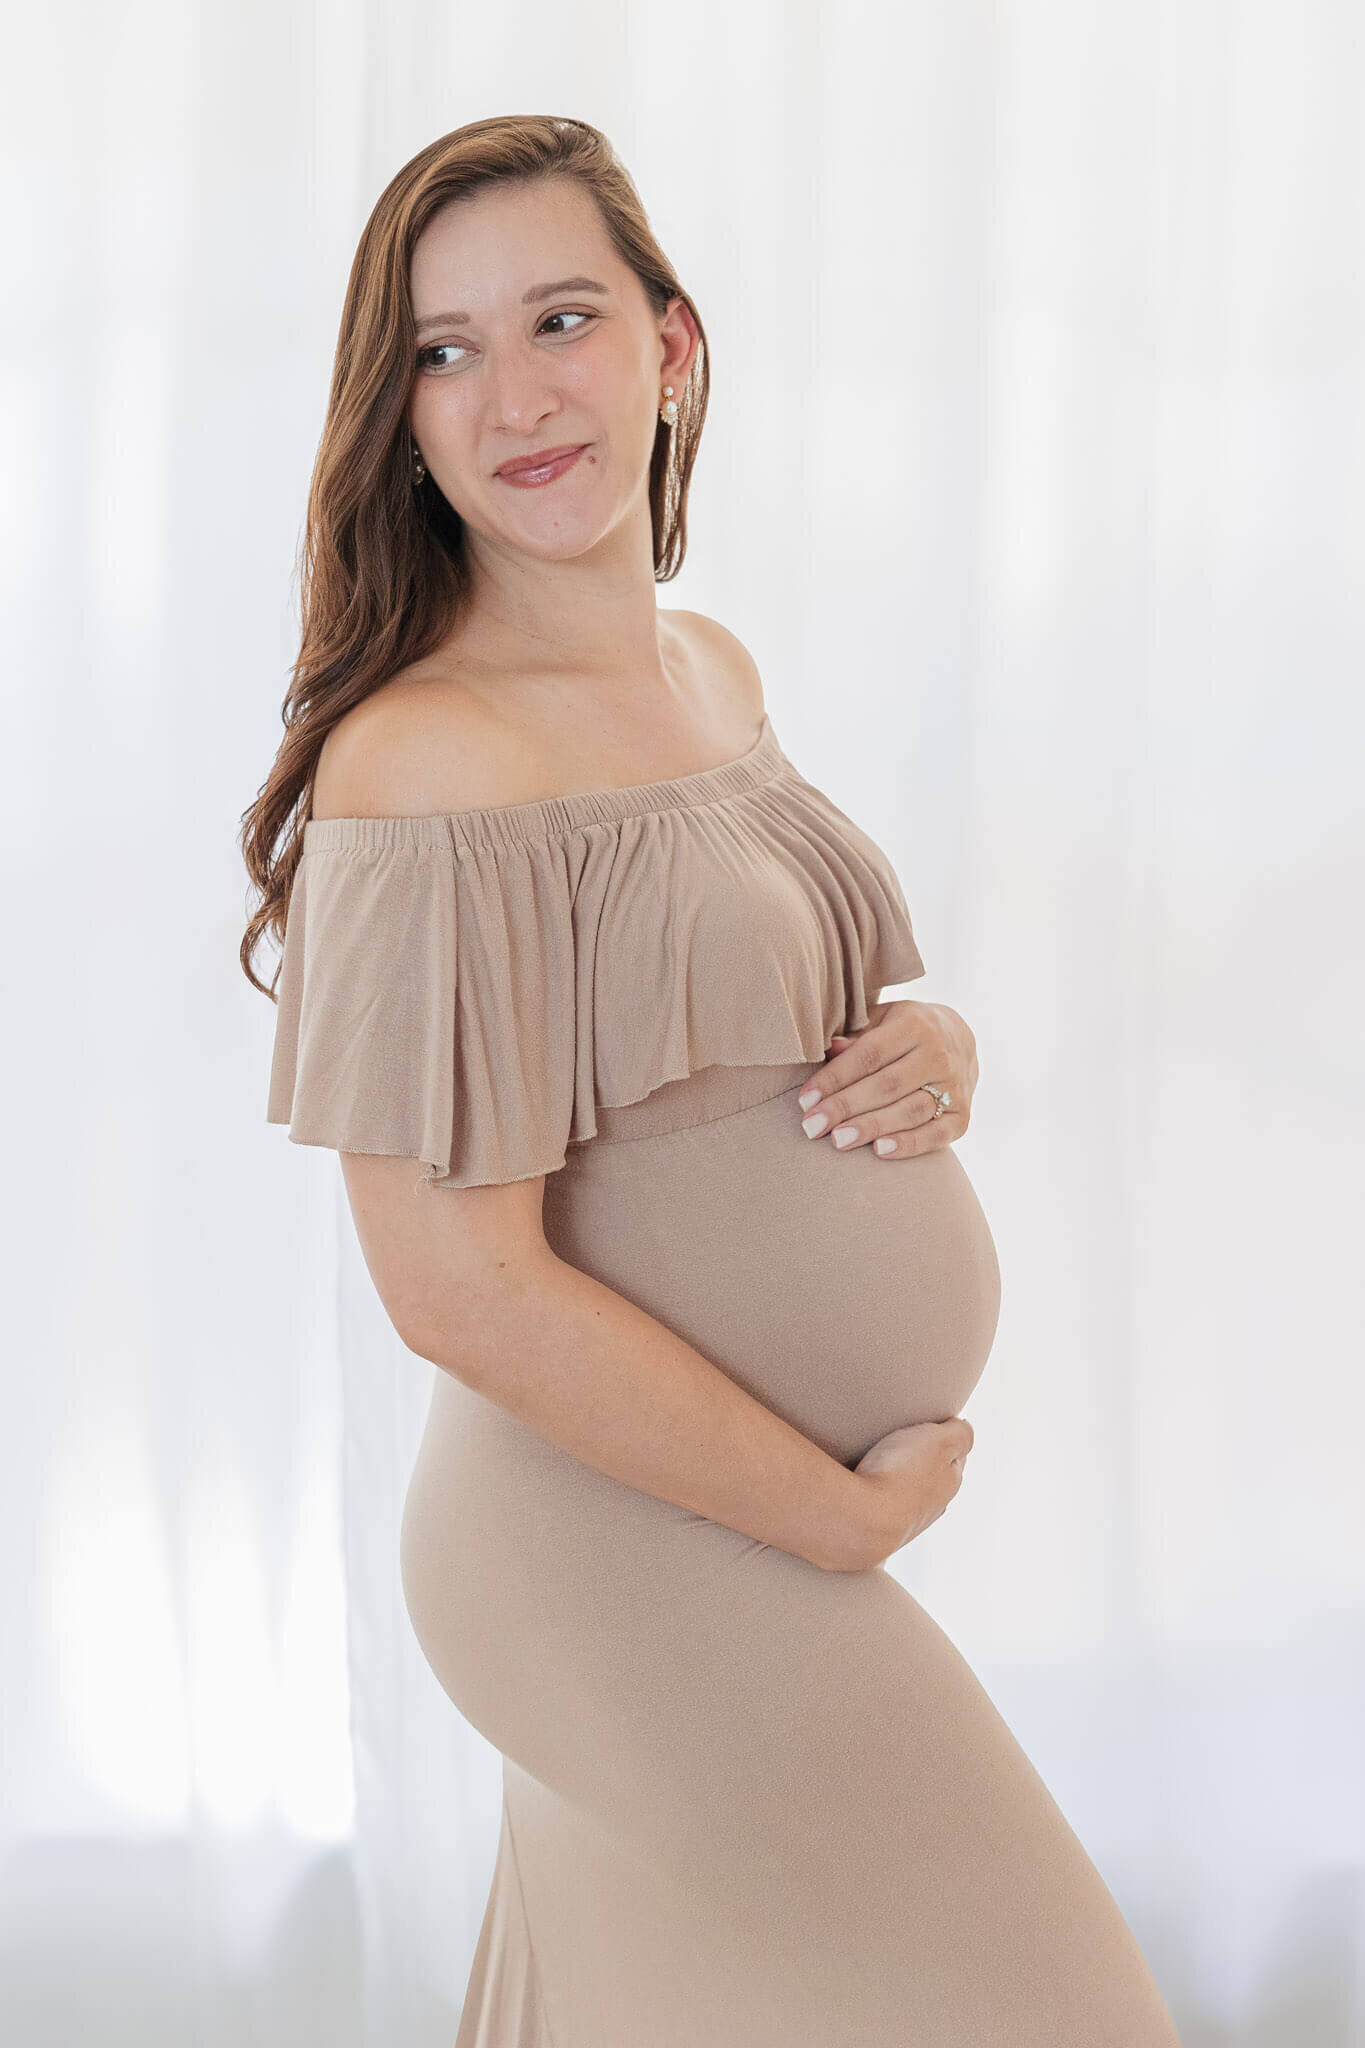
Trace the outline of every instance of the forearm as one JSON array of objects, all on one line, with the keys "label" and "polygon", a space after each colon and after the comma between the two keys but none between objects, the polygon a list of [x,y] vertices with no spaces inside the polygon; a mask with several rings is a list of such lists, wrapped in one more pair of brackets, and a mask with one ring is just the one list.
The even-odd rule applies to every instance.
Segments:
[{"label": "forearm", "polygon": [[829,1569],[858,1569],[861,1561],[860,1520],[871,1508],[870,1491],[856,1475],[731,1380],[718,1366],[633,1302],[560,1259],[548,1247],[509,1276],[473,1289],[406,1339],[410,1347],[499,1405],[558,1447],[617,1480]]}]

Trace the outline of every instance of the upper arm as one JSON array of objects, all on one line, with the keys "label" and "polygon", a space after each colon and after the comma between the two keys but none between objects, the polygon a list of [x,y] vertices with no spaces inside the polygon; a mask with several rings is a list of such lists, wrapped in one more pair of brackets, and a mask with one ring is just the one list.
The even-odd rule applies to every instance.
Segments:
[{"label": "upper arm", "polygon": [[[361,827],[352,852],[317,851],[300,871],[287,929],[270,1112],[300,1142],[335,1145],[360,1246],[383,1306],[404,1343],[426,1356],[439,1343],[444,1361],[469,1348],[493,1297],[548,1251],[540,1219],[545,1172],[498,1179],[554,1154],[559,1102],[505,1095],[506,1124],[490,1133],[486,1164],[466,1149],[504,1103],[472,1102],[468,1091],[490,1075],[480,1047],[493,1047],[493,1063],[516,1036],[517,1017],[501,1014],[502,989],[488,991],[488,1015],[454,996],[463,951],[456,932],[463,916],[498,915],[492,899],[461,912],[453,866],[441,850],[368,839]],[[477,716],[465,716],[450,691],[404,680],[383,686],[347,713],[326,737],[315,775],[311,821],[428,817],[498,799],[498,750],[483,743]],[[419,1156],[435,1171],[444,1157],[452,1169],[488,1173],[469,1186],[433,1184],[413,1170]],[[527,962],[535,958],[536,903],[509,905]],[[440,1094],[454,1075],[456,1129]],[[471,1051],[479,1061],[473,1077],[463,1063]]]},{"label": "upper arm", "polygon": [[550,1253],[542,1226],[543,1175],[505,1183],[459,1188],[433,1188],[414,1180],[409,1159],[343,1151],[339,1154],[351,1212],[369,1273],[392,1325],[406,1347],[451,1369],[462,1379],[477,1375],[481,1334],[489,1327],[491,1305],[521,1285]]}]

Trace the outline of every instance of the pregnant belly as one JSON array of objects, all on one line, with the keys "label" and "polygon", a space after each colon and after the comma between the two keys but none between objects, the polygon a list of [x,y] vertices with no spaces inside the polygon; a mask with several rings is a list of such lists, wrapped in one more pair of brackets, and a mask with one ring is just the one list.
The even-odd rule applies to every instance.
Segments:
[{"label": "pregnant belly", "polygon": [[[545,1181],[545,1232],[558,1255],[640,1305],[813,1441],[850,1466],[888,1430],[958,1413],[981,1374],[996,1330],[1000,1281],[992,1239],[969,1179],[951,1146],[899,1163],[804,1137],[796,1097],[812,1070],[803,1064],[782,1093],[698,1122],[694,1113],[769,1087],[774,1072],[736,1069],[613,1121],[632,1135],[571,1146],[567,1165]],[[404,1595],[420,1646],[452,1701],[503,1753],[585,1810],[612,1816],[630,1743],[641,1739],[645,1754],[620,1826],[628,1833],[666,1784],[659,1733],[679,1711],[711,1740],[740,1655],[776,1670],[810,1632],[823,1578],[801,1559],[596,1471],[446,1373],[439,1373],[404,1509],[401,1556]],[[656,1815],[655,1839],[673,1840],[680,1828],[672,1810]],[[669,1114],[687,1127],[659,1132]]]},{"label": "pregnant belly", "polygon": [[546,1181],[546,1233],[558,1255],[636,1302],[830,1453],[850,1464],[893,1427],[958,1414],[983,1371],[996,1332],[1001,1282],[995,1248],[976,1193],[952,1145],[901,1161],[877,1158],[867,1146],[844,1152],[803,1134],[797,1100],[805,1074],[780,1095],[686,1129],[572,1148],[567,1166]]}]

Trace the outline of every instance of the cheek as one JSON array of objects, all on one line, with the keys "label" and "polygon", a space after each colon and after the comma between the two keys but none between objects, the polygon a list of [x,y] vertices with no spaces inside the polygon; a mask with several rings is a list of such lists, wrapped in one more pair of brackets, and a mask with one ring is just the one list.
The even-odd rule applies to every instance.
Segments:
[{"label": "cheek", "polygon": [[450,392],[443,382],[434,379],[415,390],[407,410],[413,439],[445,481],[444,488],[465,495],[481,475],[481,441],[468,404],[462,401],[464,395]]},{"label": "cheek", "polygon": [[438,441],[447,442],[460,430],[458,424],[460,407],[450,402],[450,395],[434,380],[419,380],[414,386],[407,410],[410,427],[420,446]]},{"label": "cheek", "polygon": [[597,434],[601,446],[591,452],[594,460],[625,491],[633,490],[641,469],[648,466],[660,417],[650,386],[641,380],[638,363],[626,359],[607,372],[594,368],[572,384],[566,381],[560,389],[566,415]]},{"label": "cheek", "polygon": [[616,432],[629,428],[634,420],[649,417],[651,384],[643,373],[637,349],[627,344],[608,342],[606,337],[594,337],[605,344],[575,352],[566,350],[560,377],[560,390],[567,401],[580,404]]}]

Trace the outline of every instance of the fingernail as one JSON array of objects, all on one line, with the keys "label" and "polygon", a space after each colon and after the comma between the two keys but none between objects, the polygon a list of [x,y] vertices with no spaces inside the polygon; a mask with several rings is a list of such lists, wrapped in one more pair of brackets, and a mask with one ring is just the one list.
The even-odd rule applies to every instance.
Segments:
[{"label": "fingernail", "polygon": [[812,1138],[821,1134],[825,1129],[829,1121],[827,1114],[819,1112],[803,1119],[802,1127],[807,1136]]},{"label": "fingernail", "polygon": [[800,1108],[807,1110],[815,1103],[821,1099],[821,1092],[818,1087],[809,1087],[797,1097]]},{"label": "fingernail", "polygon": [[895,1140],[890,1137],[880,1137],[874,1141],[874,1151],[881,1155],[885,1155],[895,1150]]},{"label": "fingernail", "polygon": [[855,1142],[857,1135],[856,1128],[851,1126],[840,1126],[833,1134],[833,1142],[835,1146],[841,1148]]}]

